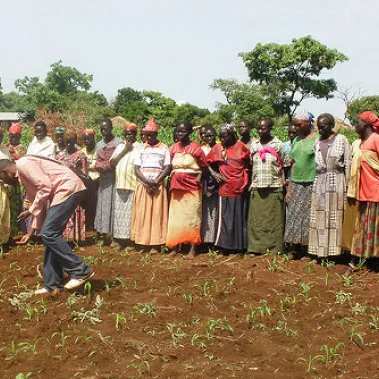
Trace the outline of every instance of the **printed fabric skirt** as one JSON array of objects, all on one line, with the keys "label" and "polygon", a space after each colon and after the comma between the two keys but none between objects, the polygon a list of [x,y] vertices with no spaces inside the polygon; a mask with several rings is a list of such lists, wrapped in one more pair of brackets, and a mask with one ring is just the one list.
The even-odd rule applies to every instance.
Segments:
[{"label": "printed fabric skirt", "polygon": [[85,209],[81,206],[77,206],[75,210],[67,222],[66,227],[63,233],[63,237],[65,241],[70,242],[74,241],[76,242],[81,241],[85,241],[85,235],[86,231],[85,224]]},{"label": "printed fabric skirt", "polygon": [[112,213],[114,205],[115,197],[115,177],[114,173],[106,173],[101,175],[99,182],[98,196],[96,209],[95,224],[95,230],[99,233],[107,234],[112,233],[113,215]]},{"label": "printed fabric skirt", "polygon": [[135,191],[132,215],[132,225],[131,240],[140,245],[153,246],[165,244],[167,236],[168,212],[168,204],[167,191],[165,186],[161,185],[153,195],[149,194],[144,184],[138,183]]},{"label": "printed fabric skirt", "polygon": [[8,190],[3,183],[0,182],[0,245],[8,242],[10,235],[10,206]]},{"label": "printed fabric skirt", "polygon": [[355,220],[359,211],[359,201],[355,199],[348,198],[346,204],[346,208],[345,210],[342,231],[342,241],[341,245],[344,250],[351,251],[353,235],[354,227]]},{"label": "printed fabric skirt", "polygon": [[251,191],[248,220],[248,252],[263,253],[269,252],[278,253],[284,251],[283,237],[284,233],[285,210],[283,190],[280,188],[256,188]]},{"label": "printed fabric skirt", "polygon": [[113,227],[113,237],[119,239],[129,239],[131,234],[131,227],[132,215],[134,196],[134,191],[120,189],[116,189],[114,208]]},{"label": "printed fabric skirt", "polygon": [[215,242],[217,231],[219,211],[219,196],[217,192],[209,197],[203,195],[202,204],[202,213],[201,232],[202,242],[209,244],[214,244]]},{"label": "printed fabric skirt", "polygon": [[20,228],[19,222],[17,220],[18,215],[22,212],[22,207],[23,203],[22,198],[22,191],[20,186],[13,186],[13,185],[9,187],[10,191],[10,215],[11,231],[11,235],[15,237],[18,233]]},{"label": "printed fabric skirt", "polygon": [[197,245],[201,243],[201,227],[202,195],[200,190],[186,191],[174,189],[171,189],[171,192],[169,208],[168,231],[166,245],[169,249],[181,244],[192,244]]},{"label": "printed fabric skirt", "polygon": [[235,197],[224,197],[220,196],[219,201],[219,214],[218,229],[215,244],[218,247],[222,249],[239,252],[246,250],[247,246],[247,198],[245,194]]},{"label": "printed fabric skirt", "polygon": [[308,245],[309,237],[309,229],[310,213],[312,193],[312,183],[297,183],[291,182],[291,189],[289,202],[286,215],[286,220],[284,240],[286,243]]},{"label": "printed fabric skirt", "polygon": [[353,234],[351,250],[351,254],[364,259],[379,256],[379,203],[375,202],[359,202],[359,211],[357,212],[355,217]]}]

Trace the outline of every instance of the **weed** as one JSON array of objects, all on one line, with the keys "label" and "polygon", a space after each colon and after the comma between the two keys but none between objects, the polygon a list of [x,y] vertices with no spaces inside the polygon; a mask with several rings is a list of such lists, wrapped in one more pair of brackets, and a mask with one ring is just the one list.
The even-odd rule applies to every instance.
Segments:
[{"label": "weed", "polygon": [[311,273],[312,269],[312,264],[311,262],[307,262],[305,266],[305,270],[308,274]]},{"label": "weed", "polygon": [[82,321],[80,322],[89,321],[93,324],[102,322],[101,318],[101,314],[100,309],[103,303],[103,299],[98,294],[96,297],[95,304],[95,308],[91,310],[87,310],[87,311],[82,308],[80,311],[73,311],[71,314],[72,319],[76,321]]},{"label": "weed", "polygon": [[116,282],[117,280],[120,284],[122,288],[126,288],[126,286],[125,279],[122,277],[119,276],[116,278]]},{"label": "weed", "polygon": [[18,373],[15,378],[16,379],[28,379],[35,375],[33,372],[29,372],[27,373]]},{"label": "weed", "polygon": [[150,374],[151,370],[151,368],[150,363],[146,360],[142,360],[138,362],[134,362],[134,361],[126,366],[129,367],[135,368],[138,374],[138,377],[140,377],[146,374]]},{"label": "weed", "polygon": [[366,307],[358,303],[354,303],[356,304],[351,308],[353,314],[355,315],[360,314],[364,314],[366,311]]},{"label": "weed", "polygon": [[275,255],[272,259],[272,261],[268,259],[265,260],[268,262],[268,270],[274,272],[276,272],[277,271],[279,267],[277,263],[277,258]]},{"label": "weed", "polygon": [[366,262],[366,260],[367,259],[363,258],[364,259],[360,258],[359,261],[356,266],[357,266],[358,269],[361,270],[363,269]]},{"label": "weed", "polygon": [[97,264],[98,262],[98,258],[93,256],[88,256],[83,258],[83,259],[85,262],[85,263],[91,266],[93,266]]},{"label": "weed", "polygon": [[183,296],[185,300],[185,303],[191,305],[193,304],[193,294],[191,294],[187,293],[184,289]]},{"label": "weed", "polygon": [[108,282],[110,281],[105,280],[104,283],[104,287],[107,294],[110,295],[111,287],[110,283]]},{"label": "weed", "polygon": [[342,275],[342,277],[344,280],[344,286],[347,287],[352,286],[353,278],[350,276],[348,276]]},{"label": "weed", "polygon": [[311,285],[308,283],[301,283],[300,286],[302,290],[300,294],[300,295],[304,297],[307,302],[311,300],[310,293]]},{"label": "weed", "polygon": [[204,337],[204,336],[200,334],[196,334],[192,336],[191,341],[191,345],[193,346],[202,348],[206,348],[206,345],[203,339]]},{"label": "weed", "polygon": [[327,259],[323,259],[321,262],[321,266],[324,267],[328,268],[331,267],[335,266],[335,262],[334,261],[330,261]]}]

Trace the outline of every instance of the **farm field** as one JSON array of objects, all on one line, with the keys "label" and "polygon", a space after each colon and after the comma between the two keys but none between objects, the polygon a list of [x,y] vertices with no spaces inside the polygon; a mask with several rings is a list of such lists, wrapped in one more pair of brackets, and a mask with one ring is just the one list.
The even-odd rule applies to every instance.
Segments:
[{"label": "farm field", "polygon": [[270,255],[260,256],[203,254],[191,261],[162,254],[137,254],[94,245],[80,248],[79,254],[91,265],[96,274],[93,280],[78,292],[73,293],[63,292],[54,296],[34,296],[32,290],[42,281],[37,272],[43,268],[43,245],[32,245],[27,247],[13,248],[0,259],[1,284],[0,293],[0,357],[1,361],[0,378],[116,378],[362,378],[378,378],[379,285],[377,272],[364,269],[354,273],[350,277],[343,276],[348,266],[340,262],[334,265],[327,261],[320,265],[298,261],[288,261],[285,256]]}]

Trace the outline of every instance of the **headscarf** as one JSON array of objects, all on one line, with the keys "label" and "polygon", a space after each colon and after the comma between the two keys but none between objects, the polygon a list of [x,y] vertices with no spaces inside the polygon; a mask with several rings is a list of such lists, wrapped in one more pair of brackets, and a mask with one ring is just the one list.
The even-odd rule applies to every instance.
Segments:
[{"label": "headscarf", "polygon": [[308,122],[311,129],[313,130],[315,129],[313,124],[314,120],[314,115],[310,112],[305,110],[298,113],[294,116],[294,119],[296,119]]},{"label": "headscarf", "polygon": [[147,132],[158,133],[158,126],[155,122],[155,120],[156,119],[152,118],[148,120],[148,121],[143,129],[144,132]]},{"label": "headscarf", "polygon": [[83,132],[83,134],[87,134],[95,136],[96,135],[96,131],[93,129],[85,129]]},{"label": "headscarf", "polygon": [[12,125],[11,124],[11,128],[10,126],[8,133],[9,131],[9,134],[17,134],[21,135],[21,131],[22,131],[20,124],[16,123]]},{"label": "headscarf", "polygon": [[373,127],[377,133],[379,129],[379,119],[377,115],[371,111],[364,111],[366,112],[362,112],[358,117]]},{"label": "headscarf", "polygon": [[55,134],[65,134],[66,132],[66,128],[62,126],[59,126],[55,128]]},{"label": "headscarf", "polygon": [[126,124],[124,129],[126,130],[124,131],[136,131],[138,130],[138,126],[134,123],[128,123],[129,124]]}]

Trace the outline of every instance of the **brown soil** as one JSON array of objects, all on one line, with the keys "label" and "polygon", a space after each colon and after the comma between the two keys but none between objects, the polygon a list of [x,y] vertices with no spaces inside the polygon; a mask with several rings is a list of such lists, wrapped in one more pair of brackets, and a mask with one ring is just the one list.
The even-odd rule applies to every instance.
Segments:
[{"label": "brown soil", "polygon": [[32,378],[136,378],[140,377],[171,378],[378,378],[378,364],[379,293],[378,273],[364,269],[353,274],[351,283],[341,277],[348,267],[342,264],[331,267],[297,261],[287,261],[279,256],[201,255],[191,261],[159,254],[154,255],[117,252],[108,247],[88,246],[79,251],[90,263],[96,273],[90,287],[72,294],[64,292],[55,296],[26,296],[41,280],[37,275],[43,261],[43,246],[37,245],[24,248],[14,248],[0,260],[1,279],[0,300],[0,339],[1,378],[15,378],[18,373],[33,373]]}]

